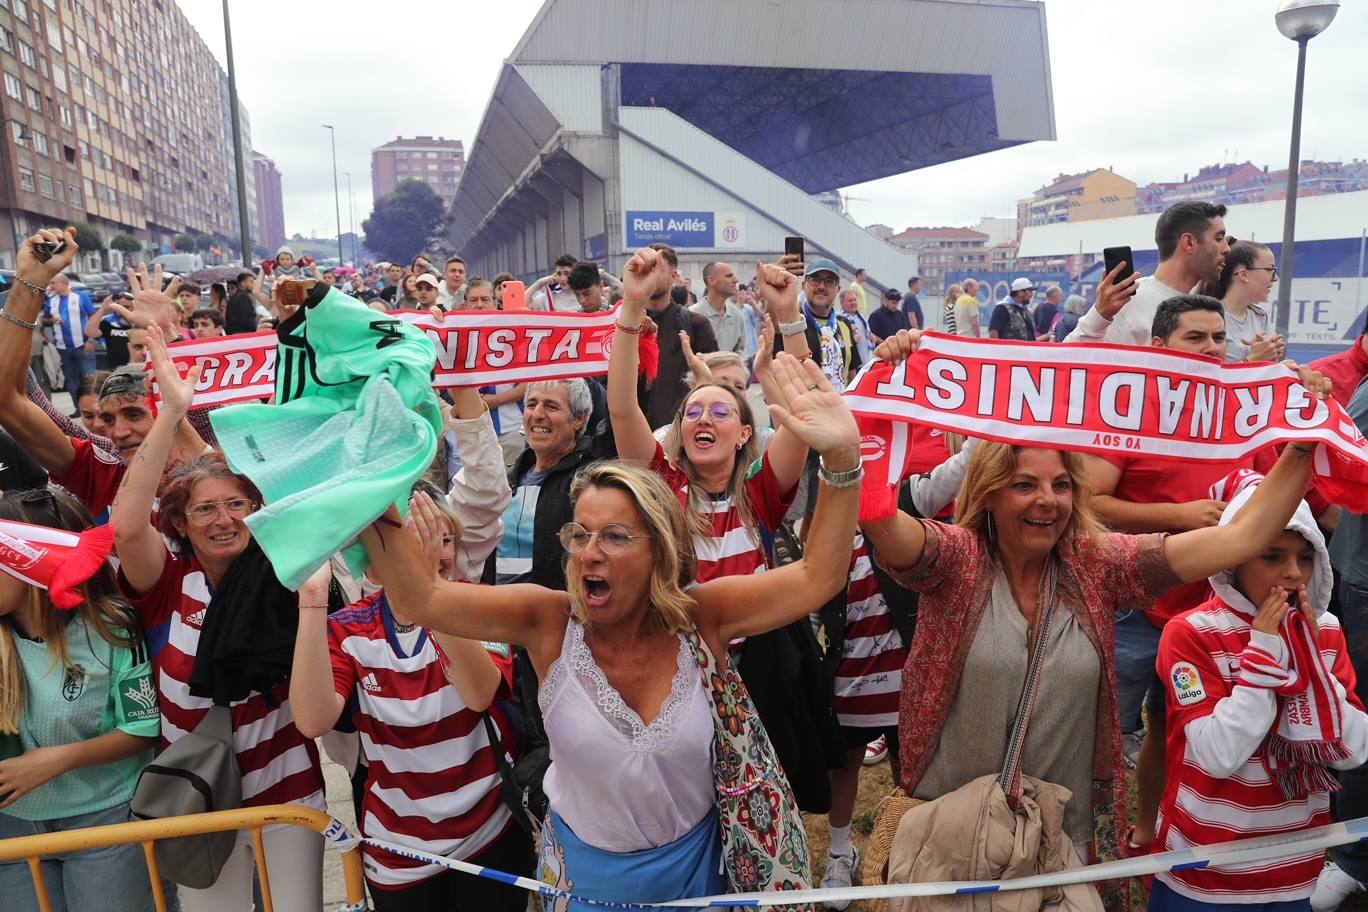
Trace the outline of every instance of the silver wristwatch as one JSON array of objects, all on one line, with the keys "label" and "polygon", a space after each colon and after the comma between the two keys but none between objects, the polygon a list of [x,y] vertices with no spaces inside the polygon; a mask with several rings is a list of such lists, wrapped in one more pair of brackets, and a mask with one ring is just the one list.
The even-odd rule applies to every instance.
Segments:
[{"label": "silver wristwatch", "polygon": [[830,487],[838,488],[847,487],[860,483],[864,475],[863,462],[859,463],[852,469],[836,472],[829,471],[823,460],[819,460],[819,478]]}]

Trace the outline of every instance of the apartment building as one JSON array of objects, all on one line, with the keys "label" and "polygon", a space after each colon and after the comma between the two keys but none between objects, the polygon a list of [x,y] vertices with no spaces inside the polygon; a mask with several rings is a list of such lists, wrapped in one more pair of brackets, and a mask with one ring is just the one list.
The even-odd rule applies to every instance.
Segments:
[{"label": "apartment building", "polygon": [[945,286],[944,277],[949,272],[982,271],[988,269],[988,233],[968,228],[937,227],[933,228],[909,228],[887,238],[887,242],[901,249],[916,252],[918,259],[918,269],[923,285],[923,292],[932,297],[943,295]]},{"label": "apartment building", "polygon": [[427,184],[442,198],[444,205],[450,206],[465,165],[463,141],[420,135],[412,138],[401,137],[372,150],[372,179],[374,200],[393,192],[399,182],[409,179],[417,179]]},{"label": "apartment building", "polygon": [[281,176],[273,160],[261,153],[253,151],[253,169],[255,173],[257,217],[261,230],[260,238],[253,238],[272,255],[286,240],[283,212],[283,201]]},{"label": "apartment building", "polygon": [[225,239],[232,238],[234,197],[230,191],[231,137],[220,94],[221,69],[207,46],[172,0],[0,0],[0,117],[3,121],[4,156],[0,164],[0,209],[9,215],[9,231],[0,226],[0,265],[12,266],[17,243],[39,226],[85,220],[101,230],[107,240],[117,233],[133,234],[154,245],[170,244],[178,233],[205,234]]}]

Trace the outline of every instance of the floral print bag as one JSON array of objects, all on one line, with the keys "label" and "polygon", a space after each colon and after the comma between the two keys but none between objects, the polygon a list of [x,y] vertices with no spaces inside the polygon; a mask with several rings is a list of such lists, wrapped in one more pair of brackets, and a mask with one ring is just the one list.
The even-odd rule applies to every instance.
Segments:
[{"label": "floral print bag", "polygon": [[[741,678],[726,655],[719,664],[695,629],[686,634],[709,696],[715,727],[713,755],[717,800],[728,883],[732,892],[749,892],[808,889],[811,882],[808,845],[804,825],[787,779]],[[785,909],[810,907],[781,906]]]}]

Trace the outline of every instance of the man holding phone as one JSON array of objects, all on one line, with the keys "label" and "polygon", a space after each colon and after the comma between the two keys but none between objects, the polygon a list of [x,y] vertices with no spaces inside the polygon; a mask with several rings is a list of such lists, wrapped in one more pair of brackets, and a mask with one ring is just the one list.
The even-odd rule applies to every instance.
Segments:
[{"label": "man holding phone", "polygon": [[1150,344],[1152,323],[1159,306],[1165,300],[1194,291],[1202,282],[1214,282],[1219,278],[1230,249],[1223,218],[1227,211],[1224,205],[1195,201],[1184,201],[1172,205],[1160,215],[1155,228],[1155,240],[1160,260],[1154,275],[1141,279],[1133,274],[1121,280],[1121,275],[1135,264],[1119,264],[1109,272],[1099,287],[1096,305],[1081,318],[1065,342],[1102,341],[1139,346]]}]

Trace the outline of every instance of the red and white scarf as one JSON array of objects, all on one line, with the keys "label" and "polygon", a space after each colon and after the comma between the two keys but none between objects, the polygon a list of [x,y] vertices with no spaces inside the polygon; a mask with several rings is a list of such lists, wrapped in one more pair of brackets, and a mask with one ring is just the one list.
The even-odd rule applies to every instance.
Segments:
[{"label": "red and white scarf", "polygon": [[12,521],[0,521],[0,571],[31,585],[46,589],[54,606],[61,609],[76,609],[85,600],[80,587],[98,572],[108,559],[113,546],[113,528],[108,525],[90,528],[79,534],[47,527]]},{"label": "red and white scarf", "polygon": [[1278,703],[1277,722],[1263,742],[1265,761],[1271,775],[1288,799],[1303,797],[1313,790],[1337,791],[1339,784],[1328,764],[1349,758],[1351,751],[1342,743],[1343,723],[1340,698],[1332,673],[1325,667],[1312,626],[1300,611],[1290,608],[1277,632],[1290,659],[1286,670],[1267,652],[1252,644],[1247,646],[1241,661],[1241,675],[1251,683],[1274,691]]},{"label": "red and white scarf", "polygon": [[1351,510],[1368,513],[1368,443],[1337,402],[1312,400],[1294,371],[1280,364],[1228,364],[1171,350],[1103,344],[1043,345],[1039,343],[977,339],[925,332],[918,352],[898,366],[871,360],[843,394],[860,425],[866,473],[860,518],[867,520],[892,513],[896,487],[906,475],[907,447],[899,445],[896,427],[911,421],[975,437],[1020,445],[1119,455],[1206,461],[1234,461],[1273,443],[1307,441],[1319,444],[1313,461],[1321,489]]}]

